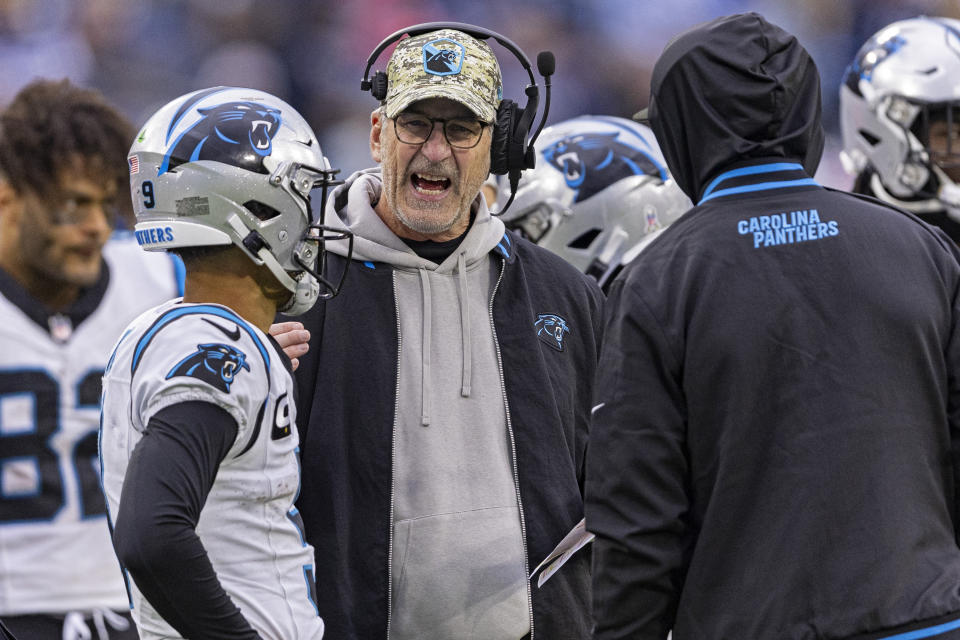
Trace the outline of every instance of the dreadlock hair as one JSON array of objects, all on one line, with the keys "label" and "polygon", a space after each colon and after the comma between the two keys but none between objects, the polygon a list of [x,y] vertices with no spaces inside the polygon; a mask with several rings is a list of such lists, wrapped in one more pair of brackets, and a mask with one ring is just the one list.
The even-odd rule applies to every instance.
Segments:
[{"label": "dreadlock hair", "polygon": [[126,155],[134,135],[132,126],[98,91],[80,88],[65,79],[60,81],[38,80],[24,87],[0,115],[0,172],[17,192],[31,191],[43,197],[57,187],[60,172],[69,169],[78,169],[92,177],[103,178],[104,184],[115,183],[122,192],[127,178]]}]

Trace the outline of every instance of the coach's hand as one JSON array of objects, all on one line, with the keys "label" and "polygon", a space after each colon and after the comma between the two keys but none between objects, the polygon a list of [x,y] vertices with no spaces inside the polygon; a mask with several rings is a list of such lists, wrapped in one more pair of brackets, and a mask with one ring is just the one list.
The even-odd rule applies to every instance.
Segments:
[{"label": "coach's hand", "polygon": [[308,342],[310,338],[310,332],[299,322],[284,322],[274,324],[270,326],[269,332],[276,340],[287,356],[291,359],[292,364],[292,368],[295,372],[299,365],[299,357],[304,355],[308,352],[309,348]]}]

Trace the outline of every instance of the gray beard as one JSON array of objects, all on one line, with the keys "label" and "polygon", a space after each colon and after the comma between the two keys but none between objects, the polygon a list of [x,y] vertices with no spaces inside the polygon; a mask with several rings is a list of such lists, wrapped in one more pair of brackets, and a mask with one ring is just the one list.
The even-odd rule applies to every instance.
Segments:
[{"label": "gray beard", "polygon": [[[463,215],[462,210],[454,217],[448,221],[420,218],[412,219],[403,212],[399,205],[394,205],[394,213],[397,219],[406,227],[418,233],[426,235],[432,235],[444,232],[452,228]],[[439,206],[421,209],[421,211],[427,211],[439,209]]]}]

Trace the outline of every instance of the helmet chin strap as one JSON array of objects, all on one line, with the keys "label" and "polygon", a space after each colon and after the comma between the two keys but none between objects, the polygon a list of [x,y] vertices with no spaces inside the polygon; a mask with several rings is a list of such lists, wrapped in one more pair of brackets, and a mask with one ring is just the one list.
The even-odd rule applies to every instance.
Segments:
[{"label": "helmet chin strap", "polygon": [[[259,263],[267,267],[280,284],[291,293],[286,302],[278,306],[278,311],[290,315],[299,315],[309,310],[313,305],[319,296],[319,284],[313,276],[306,272],[302,272],[299,279],[292,277],[283,267],[272,253],[266,243],[256,230],[250,229],[235,215],[231,215],[227,220],[238,236],[245,239],[243,243],[244,249],[254,254]],[[253,236],[253,243],[259,243],[259,247],[254,251],[247,239]]]},{"label": "helmet chin strap", "polygon": [[305,271],[300,272],[299,280],[290,276],[265,245],[257,252],[257,256],[271,272],[284,288],[292,293],[285,303],[278,305],[278,311],[290,315],[301,315],[310,309],[314,304],[319,296],[319,284],[315,278]]}]

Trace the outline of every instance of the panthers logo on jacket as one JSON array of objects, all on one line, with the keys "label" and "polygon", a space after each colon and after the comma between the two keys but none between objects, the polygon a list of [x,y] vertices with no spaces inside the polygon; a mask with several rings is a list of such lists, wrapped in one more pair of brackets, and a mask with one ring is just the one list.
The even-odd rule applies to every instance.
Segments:
[{"label": "panthers logo on jacket", "polygon": [[555,314],[538,314],[538,318],[535,323],[538,338],[546,344],[559,351],[563,351],[564,347],[563,344],[564,334],[571,331],[565,319]]},{"label": "panthers logo on jacket", "polygon": [[548,163],[563,173],[566,184],[576,192],[574,203],[583,201],[619,180],[634,175],[647,175],[663,177],[663,170],[646,152],[618,140],[618,132],[578,134],[564,138],[547,147],[542,153]]},{"label": "panthers logo on jacket", "polygon": [[212,160],[260,173],[268,173],[263,164],[263,158],[271,154],[273,139],[280,127],[281,115],[279,110],[254,102],[235,101],[197,110],[203,117],[176,139],[168,150],[158,171],[160,175],[182,164],[199,160]]},{"label": "panthers logo on jacket", "polygon": [[208,383],[221,391],[228,392],[235,377],[242,369],[250,370],[250,366],[246,361],[246,355],[234,347],[223,344],[209,343],[197,345],[197,351],[188,356],[175,365],[167,375],[166,380],[178,376],[187,376],[196,378]]}]

